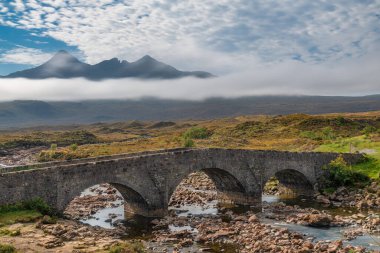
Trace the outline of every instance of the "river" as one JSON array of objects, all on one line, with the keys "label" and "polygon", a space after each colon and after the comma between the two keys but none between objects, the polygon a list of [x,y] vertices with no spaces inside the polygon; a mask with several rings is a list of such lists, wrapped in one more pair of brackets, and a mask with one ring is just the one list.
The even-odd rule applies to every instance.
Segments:
[{"label": "river", "polygon": [[[372,235],[366,234],[359,236],[355,239],[350,241],[346,241],[343,236],[343,232],[350,228],[344,227],[317,228],[283,222],[265,218],[259,215],[261,223],[269,224],[275,227],[285,228],[302,234],[309,238],[313,238],[314,242],[321,240],[343,240],[345,244],[349,244],[355,246],[363,246],[369,249],[380,250],[379,241],[380,243],[380,235]],[[347,210],[346,208],[332,207],[326,208],[311,200],[295,198],[289,198],[289,196],[281,197],[270,195],[263,195],[263,201],[270,203],[282,202],[288,205],[298,205],[304,208],[311,207],[321,210],[325,210],[331,213],[342,215],[342,216],[352,214],[353,210]],[[116,218],[112,221],[125,219],[123,202],[118,202],[118,207],[101,209],[94,214],[89,219],[81,220],[81,222],[95,226],[99,226],[105,228],[113,228],[113,224],[109,218],[112,213]],[[180,217],[220,215],[220,210],[217,201],[210,201],[206,206],[192,205],[184,205],[178,208],[169,208]],[[140,220],[127,224],[129,226],[138,225],[128,232],[132,231],[132,237],[141,238],[141,236],[149,236],[149,231],[151,231],[151,227],[141,226],[143,223],[146,225],[145,221]],[[222,249],[225,252],[237,252],[235,247],[228,245],[213,245],[212,249],[208,246],[210,252],[217,252]],[[196,235],[197,229],[188,225],[180,226],[172,224],[168,226],[171,231],[189,230]],[[205,245],[195,243],[192,247],[180,251],[183,252],[195,252],[201,248],[205,248]],[[169,243],[164,245],[160,244],[150,243],[151,247],[164,247],[171,251],[173,246]],[[235,212],[242,212],[247,211],[247,208],[240,209],[236,208],[231,210]],[[87,191],[82,194],[95,194]]]}]

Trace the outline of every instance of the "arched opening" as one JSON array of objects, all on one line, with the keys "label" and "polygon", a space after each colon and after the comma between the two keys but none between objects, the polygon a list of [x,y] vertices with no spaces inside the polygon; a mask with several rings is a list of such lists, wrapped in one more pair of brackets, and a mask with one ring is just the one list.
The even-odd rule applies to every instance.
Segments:
[{"label": "arched opening", "polygon": [[213,214],[217,212],[217,190],[215,185],[211,178],[204,172],[200,171],[200,172],[191,173],[184,179],[180,183],[176,188],[171,197],[169,201],[169,211],[173,211],[180,215],[184,215],[191,214],[195,215],[206,214]]},{"label": "arched opening", "polygon": [[183,215],[194,214],[192,215],[203,214],[212,214],[217,213],[217,206],[228,204],[237,204],[244,203],[245,195],[245,190],[241,183],[231,174],[223,170],[215,168],[208,168],[190,174],[180,182],[174,190],[169,201],[169,210],[173,210]]},{"label": "arched opening", "polygon": [[124,205],[125,201],[121,193],[114,187],[110,184],[105,183],[92,186],[86,189],[78,196],[73,199],[67,206],[64,212],[64,214],[67,218],[74,219],[86,224],[108,228],[114,227],[119,220],[124,220],[125,218]]},{"label": "arched opening", "polygon": [[263,201],[271,201],[272,197],[270,196],[278,196],[274,199],[289,199],[299,197],[308,197],[314,195],[313,186],[306,176],[300,172],[295,170],[290,169],[287,169],[276,172],[274,176],[270,178],[267,182],[264,182],[263,193]]},{"label": "arched opening", "polygon": [[140,194],[132,189],[124,185],[116,183],[103,183],[101,184],[94,185],[84,190],[68,204],[64,212],[64,214],[67,218],[74,219],[86,224],[108,228],[123,226],[125,220],[138,215],[145,216],[148,209],[148,204]]},{"label": "arched opening", "polygon": [[311,183],[307,178],[305,175],[298,171],[289,169],[285,169],[287,170],[282,170],[277,172],[274,176],[278,179],[279,183],[291,191],[294,195],[299,196],[312,196],[313,194],[313,187]]},{"label": "arched opening", "polygon": [[241,183],[231,174],[223,170],[216,168],[209,168],[201,170],[206,173],[215,185],[217,192],[217,198],[220,204],[244,204],[246,201],[245,190]]}]

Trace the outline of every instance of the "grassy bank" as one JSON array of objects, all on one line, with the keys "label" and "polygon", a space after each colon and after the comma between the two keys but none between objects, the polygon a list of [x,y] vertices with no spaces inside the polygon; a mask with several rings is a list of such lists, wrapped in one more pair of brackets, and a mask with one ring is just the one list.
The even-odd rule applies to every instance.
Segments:
[{"label": "grassy bank", "polygon": [[11,205],[0,206],[0,225],[8,225],[19,222],[24,223],[33,222],[40,218],[44,215],[48,214],[52,214],[52,210],[43,200],[39,199],[34,199],[29,201],[15,204]]},{"label": "grassy bank", "polygon": [[375,135],[371,136],[361,135],[357,136],[348,138],[343,138],[320,145],[315,151],[326,152],[366,152],[367,159],[361,163],[355,165],[351,168],[354,170],[362,173],[373,179],[379,179],[380,169],[380,141],[377,141],[377,136]]}]

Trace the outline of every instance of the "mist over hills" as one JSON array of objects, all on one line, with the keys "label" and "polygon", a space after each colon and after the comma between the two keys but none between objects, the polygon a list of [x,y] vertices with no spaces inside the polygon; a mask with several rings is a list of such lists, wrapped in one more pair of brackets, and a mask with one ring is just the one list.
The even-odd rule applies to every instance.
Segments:
[{"label": "mist over hills", "polygon": [[134,62],[130,62],[116,58],[106,60],[94,65],[87,64],[82,62],[64,50],[62,50],[57,53],[47,62],[37,67],[21,71],[14,72],[2,78],[20,78],[35,79],[58,78],[65,79],[82,77],[91,80],[115,79],[131,77],[145,79],[172,79],[185,77],[208,78],[213,77],[213,75],[207,72],[201,71],[181,71],[169,65],[158,61],[147,55]]},{"label": "mist over hills", "polygon": [[91,100],[76,102],[51,102],[24,100],[0,103],[0,128],[17,128],[33,126],[79,124],[102,122],[111,122],[131,120],[155,120],[159,121],[189,119],[209,119],[244,115],[255,114],[266,114],[273,115],[299,113],[317,114],[322,113],[347,112],[359,112],[380,110],[380,95],[371,95],[373,96],[355,97],[305,96],[255,96],[230,99],[224,98],[212,98],[201,101],[170,100],[150,98],[138,100]]}]

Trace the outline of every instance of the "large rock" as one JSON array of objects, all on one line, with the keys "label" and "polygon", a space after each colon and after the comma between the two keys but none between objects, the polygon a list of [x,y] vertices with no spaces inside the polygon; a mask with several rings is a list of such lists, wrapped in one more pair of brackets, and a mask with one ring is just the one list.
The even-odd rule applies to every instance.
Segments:
[{"label": "large rock", "polygon": [[308,214],[310,215],[306,215],[303,219],[306,223],[308,226],[317,227],[329,227],[332,221],[332,220],[331,216],[324,214]]},{"label": "large rock", "polygon": [[325,196],[321,195],[319,195],[316,197],[316,201],[323,204],[329,205],[331,203],[329,199]]}]

